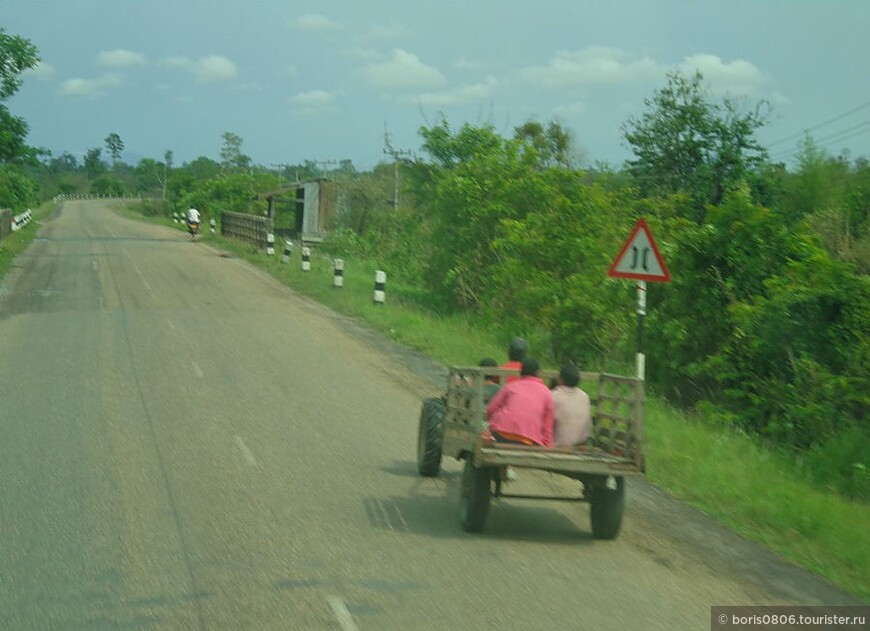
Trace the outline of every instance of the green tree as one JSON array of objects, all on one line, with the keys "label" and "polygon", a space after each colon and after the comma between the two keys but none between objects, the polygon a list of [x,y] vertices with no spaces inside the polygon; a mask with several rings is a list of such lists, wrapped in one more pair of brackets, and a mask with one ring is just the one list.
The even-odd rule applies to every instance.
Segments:
[{"label": "green tree", "polygon": [[38,185],[34,180],[26,175],[21,168],[16,165],[6,164],[0,164],[0,208],[10,208],[16,211],[23,210],[37,203]]},{"label": "green tree", "polygon": [[243,139],[237,134],[230,132],[223,132],[222,137],[223,143],[220,155],[221,161],[221,168],[225,170],[249,168],[252,163],[251,158],[243,154],[241,150]]},{"label": "green tree", "polygon": [[123,153],[125,146],[121,138],[118,134],[113,132],[108,135],[104,140],[105,145],[108,153],[112,159],[113,165],[118,163]]},{"label": "green tree", "polygon": [[97,195],[111,197],[121,197],[127,194],[123,183],[117,178],[105,175],[100,175],[91,182],[91,192]]},{"label": "green tree", "polygon": [[37,48],[28,40],[21,37],[7,34],[4,29],[0,27],[0,101],[4,101],[16,93],[22,82],[21,75],[24,71],[35,67],[40,61]]},{"label": "green tree", "polygon": [[86,153],[83,160],[83,167],[89,179],[94,179],[103,174],[106,170],[106,166],[101,157],[102,150],[98,147],[89,149]]},{"label": "green tree", "polygon": [[142,158],[136,166],[134,171],[137,182],[137,191],[144,193],[151,193],[158,190],[162,190],[164,185],[165,171],[165,165],[160,163],[153,159],[149,158]]},{"label": "green tree", "polygon": [[530,120],[515,129],[515,138],[524,142],[533,148],[537,153],[541,168],[557,167],[571,168],[573,163],[574,143],[571,133],[555,121],[551,121],[546,128],[540,123],[534,120]]},{"label": "green tree", "polygon": [[0,104],[0,163],[14,163],[33,162],[34,151],[25,143],[29,128],[24,119],[11,114],[5,105]]},{"label": "green tree", "polygon": [[684,191],[689,197],[692,218],[699,223],[703,223],[707,206],[720,204],[728,193],[737,189],[755,169],[765,162],[767,154],[755,137],[756,131],[766,123],[769,106],[763,101],[748,112],[741,112],[736,102],[726,98],[719,104],[710,101],[703,86],[703,77],[699,71],[688,79],[678,72],[668,74],[668,84],[645,102],[647,111],[638,118],[630,118],[621,128],[634,158],[627,161],[627,171],[634,176],[641,193],[648,195],[667,195]]},{"label": "green tree", "polygon": [[65,151],[58,157],[51,158],[47,168],[50,173],[56,174],[75,173],[78,169],[78,161],[74,155]]},{"label": "green tree", "polygon": [[37,65],[40,60],[36,47],[27,40],[18,36],[9,35],[0,27],[0,163],[28,163],[35,166],[37,151],[26,145],[26,139],[29,128],[24,119],[11,114],[4,102],[16,93],[22,82],[21,76],[24,71]]}]

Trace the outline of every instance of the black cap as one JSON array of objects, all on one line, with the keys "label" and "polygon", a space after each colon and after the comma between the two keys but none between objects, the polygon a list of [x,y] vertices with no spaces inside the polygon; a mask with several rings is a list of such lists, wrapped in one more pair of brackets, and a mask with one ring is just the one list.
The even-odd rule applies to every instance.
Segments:
[{"label": "black cap", "polygon": [[511,341],[508,347],[508,356],[511,361],[522,361],[528,352],[529,348],[529,344],[524,338],[518,337],[514,337]]}]

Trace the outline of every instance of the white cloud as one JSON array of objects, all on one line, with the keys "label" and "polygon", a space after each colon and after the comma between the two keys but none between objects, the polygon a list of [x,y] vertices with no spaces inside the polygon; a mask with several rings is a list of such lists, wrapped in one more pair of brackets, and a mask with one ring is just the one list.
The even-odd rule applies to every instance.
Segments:
[{"label": "white cloud", "polygon": [[145,56],[137,52],[121,49],[117,49],[109,51],[103,51],[98,54],[97,59],[97,64],[104,66],[116,68],[124,68],[139,65],[144,65],[146,62]]},{"label": "white cloud", "polygon": [[56,75],[56,68],[50,64],[43,62],[39,62],[37,65],[30,69],[25,70],[22,74],[26,77],[33,77],[40,80],[50,80]]},{"label": "white cloud", "polygon": [[395,22],[391,22],[387,24],[373,24],[366,32],[361,35],[360,40],[364,42],[392,42],[409,37],[411,33],[407,28],[400,24]]},{"label": "white cloud", "polygon": [[765,78],[759,69],[750,62],[740,59],[729,62],[725,62],[717,56],[709,54],[699,53],[686,58],[679,66],[679,70],[686,75],[692,75],[696,70],[701,72],[705,82],[713,92],[720,94],[729,94],[733,96],[758,94],[765,82]]},{"label": "white cloud", "polygon": [[336,98],[335,95],[323,90],[317,89],[298,93],[290,98],[290,101],[295,104],[309,107],[320,106],[329,106],[333,104]]},{"label": "white cloud", "polygon": [[165,59],[163,63],[168,66],[181,69],[192,75],[198,83],[208,83],[233,80],[237,77],[237,70],[235,64],[224,56],[210,55],[196,59],[185,57],[173,57]]},{"label": "white cloud", "polygon": [[329,18],[320,14],[306,14],[289,21],[291,27],[301,30],[310,31],[329,31],[338,29],[339,25]]},{"label": "white cloud", "polygon": [[445,77],[436,69],[421,62],[416,55],[407,52],[401,49],[395,49],[390,60],[370,63],[362,68],[359,73],[367,84],[374,87],[405,87],[428,88],[437,87],[446,83]]},{"label": "white cloud", "polygon": [[612,83],[622,83],[661,77],[666,69],[663,65],[649,58],[632,58],[630,54],[619,49],[602,47],[591,47],[578,51],[560,51],[544,66],[531,66],[520,71],[520,76],[531,83],[549,88]]},{"label": "white cloud", "polygon": [[423,105],[432,106],[441,106],[478,101],[490,98],[498,82],[492,77],[488,77],[485,81],[475,84],[460,86],[456,88],[435,93],[429,93],[420,95],[413,99],[405,99],[409,101],[417,102]]},{"label": "white cloud", "polygon": [[65,81],[61,87],[61,94],[68,96],[91,98],[95,98],[104,95],[107,88],[116,87],[122,84],[123,80],[121,76],[115,73],[110,73],[98,78],[92,79],[73,78]]},{"label": "white cloud", "polygon": [[297,107],[293,108],[296,114],[310,115],[315,114],[336,111],[335,102],[338,95],[319,89],[297,93],[287,100]]}]

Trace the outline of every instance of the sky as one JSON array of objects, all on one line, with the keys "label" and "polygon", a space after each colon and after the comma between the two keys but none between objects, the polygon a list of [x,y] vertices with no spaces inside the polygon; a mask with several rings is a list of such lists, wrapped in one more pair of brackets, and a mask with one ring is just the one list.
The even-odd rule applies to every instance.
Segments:
[{"label": "sky", "polygon": [[7,106],[30,125],[29,144],[80,157],[90,148],[105,148],[104,138],[116,132],[125,144],[124,161],[134,164],[144,157],[160,160],[169,149],[177,165],[205,156],[219,161],[225,131],[242,137],[242,152],[264,167],[319,161],[325,170],[348,158],[362,171],[389,160],[386,149],[422,157],[420,129],[445,118],[455,130],[464,124],[491,125],[506,137],[527,120],[557,121],[572,133],[579,166],[605,163],[618,168],[631,156],[620,127],[646,111],[645,101],[666,85],[668,71],[702,72],[712,101],[731,98],[748,111],[764,100],[772,106],[769,121],[757,135],[775,160],[792,164],[806,131],[830,155],[870,156],[870,2],[866,0],[443,0],[434,3],[409,0],[246,0],[0,0],[0,28],[33,42],[43,62],[25,74],[22,87]]}]

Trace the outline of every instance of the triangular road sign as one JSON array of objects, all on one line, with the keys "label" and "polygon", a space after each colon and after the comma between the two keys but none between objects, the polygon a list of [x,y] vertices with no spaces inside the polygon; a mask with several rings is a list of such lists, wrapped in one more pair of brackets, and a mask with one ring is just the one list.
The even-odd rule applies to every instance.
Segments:
[{"label": "triangular road sign", "polygon": [[648,281],[669,282],[671,278],[668,270],[661,256],[648,226],[644,219],[639,219],[630,236],[611,265],[608,271],[608,276],[613,277]]}]

